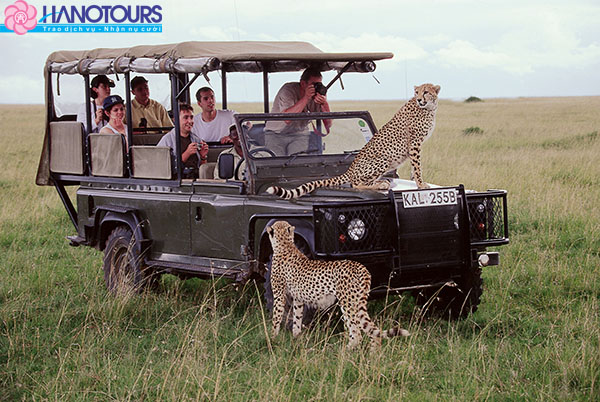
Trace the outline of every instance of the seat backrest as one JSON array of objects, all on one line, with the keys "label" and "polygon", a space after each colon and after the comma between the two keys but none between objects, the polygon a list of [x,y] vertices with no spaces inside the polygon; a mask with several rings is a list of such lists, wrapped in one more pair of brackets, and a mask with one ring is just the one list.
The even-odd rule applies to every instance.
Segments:
[{"label": "seat backrest", "polygon": [[113,134],[100,134],[95,133],[88,136],[91,158],[91,174],[95,176],[124,177],[126,164],[125,161],[125,143],[123,135]]},{"label": "seat backrest", "polygon": [[171,179],[172,175],[171,161],[172,163],[170,147],[166,146],[149,146],[135,145],[131,147],[132,155],[133,177],[138,178],[165,179]]},{"label": "seat backrest", "polygon": [[133,145],[156,145],[161,139],[165,134],[163,133],[133,133]]},{"label": "seat backrest", "polygon": [[84,173],[84,161],[83,134],[84,136],[83,126],[80,122],[72,121],[58,121],[50,123],[49,127],[50,139],[50,171],[57,173],[64,173],[80,175]]}]

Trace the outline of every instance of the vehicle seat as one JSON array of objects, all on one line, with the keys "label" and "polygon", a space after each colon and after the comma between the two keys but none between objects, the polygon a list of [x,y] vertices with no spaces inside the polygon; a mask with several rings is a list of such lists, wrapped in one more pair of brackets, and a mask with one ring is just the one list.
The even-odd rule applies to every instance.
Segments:
[{"label": "vehicle seat", "polygon": [[122,135],[110,134],[103,134],[96,133],[88,135],[88,139],[90,148],[91,160],[91,174],[95,176],[120,177],[125,177],[126,159],[125,144],[125,140]]},{"label": "vehicle seat", "polygon": [[163,133],[133,133],[133,145],[156,145],[161,139],[165,134]]},{"label": "vehicle seat", "polygon": [[84,158],[84,131],[83,126],[80,122],[72,121],[60,121],[56,122],[51,122],[49,126],[50,152],[50,171],[57,173],[64,173],[82,175],[85,169]]},{"label": "vehicle seat", "polygon": [[215,162],[208,162],[200,166],[199,171],[199,179],[214,179],[214,171],[216,164]]},{"label": "vehicle seat", "polygon": [[172,179],[172,163],[170,147],[166,146],[153,146],[135,145],[131,147],[132,155],[132,175],[136,178],[163,179]]}]

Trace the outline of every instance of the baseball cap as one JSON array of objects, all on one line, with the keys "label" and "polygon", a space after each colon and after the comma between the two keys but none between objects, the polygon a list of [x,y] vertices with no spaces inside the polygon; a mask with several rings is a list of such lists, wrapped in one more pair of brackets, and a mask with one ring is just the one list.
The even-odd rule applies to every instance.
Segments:
[{"label": "baseball cap", "polygon": [[136,88],[138,85],[149,82],[143,77],[141,76],[135,76],[131,81],[131,88],[132,90]]},{"label": "baseball cap", "polygon": [[106,75],[98,75],[92,79],[91,83],[91,87],[95,87],[96,88],[102,83],[112,88],[116,86],[113,80],[108,78]]},{"label": "baseball cap", "polygon": [[118,95],[111,95],[104,99],[103,104],[103,109],[107,111],[113,106],[120,103],[120,104],[124,104],[124,102],[122,98]]}]

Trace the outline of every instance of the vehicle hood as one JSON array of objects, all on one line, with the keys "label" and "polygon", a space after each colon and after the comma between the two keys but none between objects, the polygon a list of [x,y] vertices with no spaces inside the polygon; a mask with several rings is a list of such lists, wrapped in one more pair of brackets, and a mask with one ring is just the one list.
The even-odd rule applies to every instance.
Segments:
[{"label": "vehicle hood", "polygon": [[[378,191],[353,188],[348,185],[340,187],[327,187],[319,188],[312,192],[297,199],[297,202],[317,203],[326,202],[338,202],[361,201],[378,200],[387,199],[389,191]],[[416,190],[417,188],[415,181],[399,179],[391,179],[391,185],[390,190],[395,192],[409,190]],[[440,187],[439,185],[430,184],[431,187]],[[294,187],[285,186],[289,188]]]}]

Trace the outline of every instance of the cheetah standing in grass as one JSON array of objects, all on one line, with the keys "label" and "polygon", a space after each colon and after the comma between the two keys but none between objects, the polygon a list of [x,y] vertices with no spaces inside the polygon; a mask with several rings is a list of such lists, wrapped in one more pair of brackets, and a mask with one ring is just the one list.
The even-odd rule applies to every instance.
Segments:
[{"label": "cheetah standing in grass", "polygon": [[338,186],[349,182],[353,187],[385,190],[389,188],[389,182],[379,180],[386,172],[398,168],[408,157],[411,162],[413,177],[419,189],[430,187],[422,180],[420,156],[422,143],[433,133],[435,125],[435,117],[438,104],[438,97],[440,86],[427,83],[415,87],[415,95],[395,114],[393,118],[382,127],[361,150],[344,174],[331,178],[306,183],[293,190],[289,190],[274,186],[268,188],[267,193],[277,195],[285,199],[295,198],[311,192],[317,188],[324,187]]},{"label": "cheetah standing in grass", "polygon": [[382,332],[371,320],[367,312],[367,301],[371,284],[371,276],[365,266],[357,262],[348,260],[338,261],[322,261],[308,259],[294,244],[294,226],[284,221],[278,221],[266,229],[273,247],[273,255],[270,278],[274,301],[273,310],[273,335],[278,335],[285,308],[286,295],[291,296],[293,309],[293,336],[298,336],[301,330],[302,317],[304,304],[324,310],[338,301],[349,333],[349,349],[357,346],[362,338],[361,330],[371,337],[371,348],[378,348],[381,343],[381,337],[387,338],[399,335],[408,336],[408,331],[397,327]]}]

